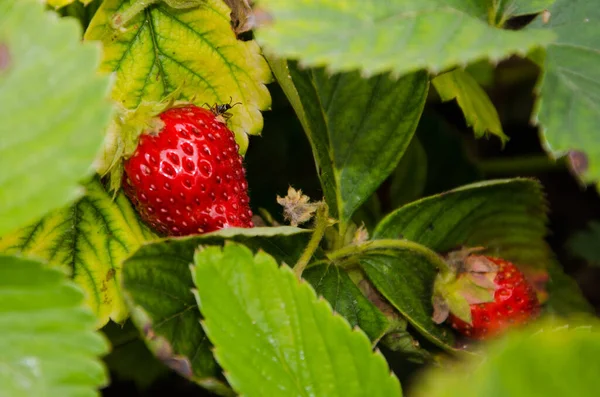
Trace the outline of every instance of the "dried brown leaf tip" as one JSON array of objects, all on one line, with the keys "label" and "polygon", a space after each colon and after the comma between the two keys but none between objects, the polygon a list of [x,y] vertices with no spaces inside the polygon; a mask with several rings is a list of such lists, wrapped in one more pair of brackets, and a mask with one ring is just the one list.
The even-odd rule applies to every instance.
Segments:
[{"label": "dried brown leaf tip", "polygon": [[301,190],[297,190],[290,186],[288,189],[287,196],[283,197],[277,196],[277,201],[283,208],[283,213],[285,220],[289,222],[293,226],[297,226],[310,220],[319,206],[321,202],[311,203],[309,197],[303,194]]},{"label": "dried brown leaf tip", "polygon": [[232,27],[236,35],[252,30],[255,26],[255,20],[253,12],[251,5],[252,2],[248,0],[224,0],[225,2],[230,8],[232,10],[230,14]]}]

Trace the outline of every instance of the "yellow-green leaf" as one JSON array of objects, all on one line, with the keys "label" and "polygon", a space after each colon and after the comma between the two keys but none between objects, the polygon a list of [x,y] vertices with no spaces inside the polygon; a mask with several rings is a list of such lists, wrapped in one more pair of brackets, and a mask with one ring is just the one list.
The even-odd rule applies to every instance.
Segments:
[{"label": "yellow-green leaf", "polygon": [[60,8],[66,6],[75,2],[76,1],[78,1],[86,5],[90,3],[93,0],[47,0],[47,4],[51,6],[56,8]]},{"label": "yellow-green leaf", "polygon": [[235,132],[241,153],[245,153],[248,143],[247,134],[260,134],[263,124],[261,111],[270,107],[271,99],[265,84],[271,81],[271,73],[255,41],[238,41],[230,25],[230,10],[222,0],[208,0],[199,7],[187,10],[173,9],[162,3],[148,7],[118,31],[112,28],[111,20],[115,14],[124,10],[130,5],[131,0],[105,0],[93,19],[85,35],[85,40],[98,40],[103,43],[105,51],[102,71],[116,72],[116,82],[112,97],[127,108],[135,108],[143,101],[159,101],[176,90],[181,90],[181,99],[192,102],[200,106],[206,104],[237,102],[242,103],[229,111],[233,116],[229,121],[229,127]]},{"label": "yellow-green leaf", "polygon": [[98,326],[104,325],[110,318],[117,322],[125,321],[128,314],[120,289],[121,263],[130,252],[138,248],[142,242],[152,238],[151,232],[140,223],[126,197],[121,193],[114,201],[98,182],[94,181],[86,186],[87,194],[72,206],[52,212],[41,220],[13,234],[0,238],[0,252],[19,253],[46,260],[53,266],[62,268],[69,272],[76,283],[82,287],[86,295],[86,303],[95,313],[98,319]]},{"label": "yellow-green leaf", "polygon": [[468,125],[472,127],[477,138],[483,137],[487,131],[499,137],[503,143],[509,138],[504,134],[497,111],[487,94],[474,78],[464,70],[456,69],[440,75],[433,79],[432,82],[443,102],[455,99],[462,110]]}]

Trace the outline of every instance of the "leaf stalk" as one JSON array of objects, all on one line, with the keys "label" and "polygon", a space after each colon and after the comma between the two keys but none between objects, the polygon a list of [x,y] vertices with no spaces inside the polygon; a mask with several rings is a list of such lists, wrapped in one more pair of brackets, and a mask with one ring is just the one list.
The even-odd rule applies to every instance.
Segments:
[{"label": "leaf stalk", "polygon": [[293,269],[298,278],[300,278],[302,274],[320,243],[325,233],[325,231],[329,224],[329,209],[325,201],[323,201],[317,210],[315,221],[315,229],[309,242],[303,253],[297,262]]},{"label": "leaf stalk", "polygon": [[453,275],[454,271],[438,253],[425,246],[408,240],[394,239],[382,239],[369,241],[356,245],[350,245],[329,253],[328,254],[329,259],[334,260],[339,260],[358,255],[372,251],[381,251],[386,252],[401,250],[406,250],[414,252],[426,258],[438,268],[442,275]]}]

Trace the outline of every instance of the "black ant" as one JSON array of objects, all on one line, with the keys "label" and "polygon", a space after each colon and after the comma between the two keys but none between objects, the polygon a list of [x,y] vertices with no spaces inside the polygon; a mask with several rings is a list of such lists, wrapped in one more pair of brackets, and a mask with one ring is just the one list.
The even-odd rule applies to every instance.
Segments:
[{"label": "black ant", "polygon": [[228,112],[232,108],[237,105],[241,105],[242,103],[241,102],[237,102],[233,104],[232,103],[232,98],[230,95],[230,103],[220,104],[215,103],[212,107],[208,103],[204,103],[213,113],[217,117],[221,116],[224,120],[227,120],[232,117],[232,114]]}]

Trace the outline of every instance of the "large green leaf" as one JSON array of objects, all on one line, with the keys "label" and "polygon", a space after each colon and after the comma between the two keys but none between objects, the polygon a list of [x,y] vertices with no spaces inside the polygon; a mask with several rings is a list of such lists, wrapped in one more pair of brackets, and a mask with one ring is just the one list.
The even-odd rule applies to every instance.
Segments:
[{"label": "large green leaf", "polygon": [[346,272],[338,267],[331,264],[321,264],[307,268],[301,276],[310,283],[317,294],[324,297],[331,305],[334,311],[345,317],[351,325],[360,327],[369,337],[373,341],[377,341],[382,337],[389,326],[389,322],[383,313],[365,297],[361,291],[352,281]]},{"label": "large green leaf", "polygon": [[165,377],[170,373],[169,369],[154,356],[149,350],[141,336],[139,330],[128,320],[125,324],[120,325],[110,321],[102,330],[109,340],[111,345],[111,351],[104,359],[107,366],[113,376],[113,383],[127,381],[133,381],[140,390],[148,389],[152,384],[160,379]]},{"label": "large green leaf", "polygon": [[443,102],[455,99],[463,112],[468,126],[472,127],[477,138],[483,137],[488,132],[500,138],[504,144],[508,139],[503,131],[497,111],[487,94],[473,77],[466,71],[460,69],[456,69],[440,75],[433,79],[432,82]]},{"label": "large green leaf", "polygon": [[304,65],[319,67],[327,65],[332,71],[346,71],[361,69],[366,75],[374,75],[381,72],[392,71],[398,76],[425,68],[436,71],[484,58],[499,59],[515,53],[525,54],[532,48],[549,44],[554,36],[550,31],[532,30],[526,33],[499,29],[489,26],[484,19],[488,18],[487,1],[447,0],[424,0],[420,1],[398,0],[367,0],[358,2],[354,0],[260,0],[259,5],[269,13],[274,21],[258,30],[257,39],[270,51],[281,57],[301,60]]},{"label": "large green leaf", "polygon": [[111,105],[107,100],[109,81],[107,76],[98,76],[97,71],[100,55],[98,46],[80,43],[81,29],[76,20],[60,20],[54,13],[46,12],[40,1],[4,0],[0,5],[2,20],[0,27],[0,134],[0,235],[10,232],[79,197],[83,191],[77,183],[92,172],[92,163],[102,143],[104,129],[108,124],[111,113]]},{"label": "large green leaf", "polygon": [[92,313],[82,307],[83,293],[59,271],[51,269],[39,262],[23,258],[0,255],[0,354],[0,396],[15,397],[48,396],[74,397],[98,395],[96,389],[107,384],[106,372],[97,357],[107,352],[108,344],[94,329],[96,320]]},{"label": "large green leaf", "polygon": [[600,267],[600,222],[596,221],[592,221],[588,225],[587,229],[576,232],[570,237],[567,243],[567,247],[572,255],[582,258],[590,265]]},{"label": "large green leaf", "polygon": [[233,388],[242,395],[253,396],[390,396],[401,396],[399,381],[392,375],[383,356],[372,351],[371,343],[365,334],[359,331],[352,331],[347,321],[333,314],[331,307],[325,300],[319,300],[309,284],[300,282],[288,266],[278,267],[277,260],[261,251],[255,257],[248,248],[235,244],[227,244],[224,249],[217,247],[202,248],[195,256],[193,272],[198,304],[204,317],[203,327],[215,346],[215,355]]},{"label": "large green leaf", "polygon": [[548,299],[545,303],[545,308],[547,313],[562,317],[569,316],[575,313],[584,313],[591,314],[595,313],[595,309],[586,299],[583,295],[576,280],[567,275],[559,264],[554,260],[548,269],[549,280],[546,288],[548,292]]},{"label": "large green leaf", "polygon": [[296,64],[278,60],[271,60],[274,73],[297,113],[312,146],[325,196],[332,211],[344,224],[394,169],[411,140],[415,130],[427,96],[428,81],[425,73],[412,74],[396,80],[387,75],[364,79],[357,73],[330,75],[324,70],[300,70]]},{"label": "large green leaf", "polygon": [[94,311],[98,319],[98,327],[103,326],[110,318],[117,322],[123,322],[128,315],[121,291],[121,262],[143,242],[153,238],[153,234],[140,222],[126,197],[121,193],[115,199],[105,191],[101,184],[96,180],[86,185],[86,195],[72,206],[54,211],[39,221],[12,234],[0,237],[0,252],[20,253],[45,259],[53,266],[59,267],[70,273],[75,282],[81,286],[86,294],[86,302]]},{"label": "large green leaf", "polygon": [[600,180],[600,146],[598,139],[597,127],[600,123],[600,67],[600,8],[595,0],[558,0],[548,9],[551,16],[546,24],[543,17],[539,17],[531,26],[551,30],[557,34],[558,38],[546,51],[543,74],[539,82],[539,97],[533,118],[541,124],[543,145],[552,157],[560,157],[571,151],[581,152],[575,158],[575,170],[586,183]]},{"label": "large green leaf", "polygon": [[471,161],[464,137],[452,126],[438,114],[430,110],[425,110],[418,125],[416,136],[424,148],[427,159],[427,179],[422,196],[436,194],[483,179],[478,170]]},{"label": "large green leaf", "polygon": [[390,203],[392,207],[398,207],[421,197],[427,181],[427,172],[428,160],[427,155],[422,145],[416,136],[415,136],[391,176],[389,195]]},{"label": "large green leaf", "polygon": [[135,324],[143,333],[151,350],[166,364],[184,376],[220,394],[230,393],[220,377],[221,372],[214,360],[211,351],[211,346],[200,325],[200,317],[192,291],[193,284],[189,266],[193,261],[194,252],[198,245],[222,244],[226,240],[239,241],[255,249],[263,249],[275,256],[280,260],[292,264],[298,259],[310,236],[305,230],[291,227],[258,227],[251,229],[223,229],[219,231],[198,236],[166,239],[143,246],[124,262],[123,285],[132,310],[132,317]]},{"label": "large green leaf", "polygon": [[417,397],[494,397],[567,396],[595,396],[598,392],[598,373],[600,369],[600,337],[597,320],[588,320],[587,324],[594,324],[592,328],[586,326],[574,327],[553,325],[537,326],[510,335],[486,348],[486,359],[482,362],[477,358],[450,371],[446,368],[432,370],[418,383],[413,395]]},{"label": "large green leaf", "polygon": [[546,232],[546,206],[539,183],[529,179],[510,179],[484,182],[472,184],[435,196],[431,196],[409,204],[393,212],[383,219],[374,232],[374,238],[404,238],[424,245],[438,252],[443,252],[463,246],[485,246],[491,254],[500,254],[505,258],[517,261],[538,268],[545,268],[551,259],[551,252],[544,239]]},{"label": "large green leaf", "polygon": [[144,101],[159,101],[173,91],[180,89],[182,98],[198,105],[220,103],[241,102],[230,111],[233,116],[229,121],[230,128],[234,131],[242,153],[246,151],[248,144],[247,134],[259,134],[263,125],[261,110],[267,109],[272,101],[265,85],[272,78],[268,67],[255,41],[238,41],[230,26],[230,8],[221,0],[209,0],[192,9],[180,10],[171,8],[164,4],[151,6],[141,13],[122,29],[112,29],[111,21],[115,13],[124,11],[134,0],[105,0],[92,21],[85,35],[86,40],[99,40],[104,44],[105,52],[102,70],[117,73],[113,98],[128,108],[134,108]]},{"label": "large green leaf", "polygon": [[431,302],[431,298],[433,294],[433,282],[437,273],[437,266],[426,257],[414,253],[409,250],[396,249],[381,254],[375,251],[362,255],[359,260],[362,268],[372,283],[378,290],[417,330],[431,341],[441,347],[447,349],[452,349],[454,342],[453,334],[448,328],[435,324],[432,319],[433,309]]},{"label": "large green leaf", "polygon": [[549,8],[556,0],[496,0],[495,3],[498,4],[498,14],[505,14],[504,19],[517,16],[539,13]]}]

